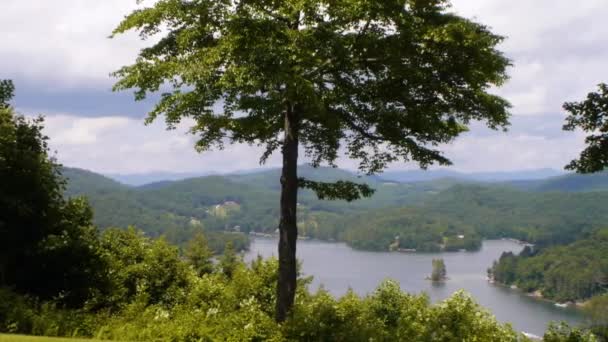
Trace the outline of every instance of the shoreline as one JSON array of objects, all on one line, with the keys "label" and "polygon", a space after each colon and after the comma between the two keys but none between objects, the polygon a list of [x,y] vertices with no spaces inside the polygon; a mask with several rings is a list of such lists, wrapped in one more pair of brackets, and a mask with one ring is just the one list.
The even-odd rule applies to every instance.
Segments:
[{"label": "shoreline", "polygon": [[542,295],[542,291],[538,290],[531,292],[526,292],[519,288],[515,285],[510,285],[501,283],[490,277],[485,278],[490,284],[501,287],[520,292],[526,296],[532,298],[542,301],[550,303],[557,307],[564,308],[571,308],[575,309],[580,310],[588,303],[589,299],[585,301],[570,301],[561,303],[552,299],[547,298]]},{"label": "shoreline", "polygon": [[[455,250],[443,250],[443,249],[436,251],[423,251],[415,249],[403,249],[403,248],[392,250],[369,249],[361,248],[351,245],[347,241],[332,239],[323,239],[307,236],[298,235],[298,241],[303,241],[327,243],[343,244],[354,250],[364,252],[378,253],[407,254],[423,255],[428,254],[446,254],[469,253],[475,253],[480,251],[483,247],[483,243],[487,241],[506,241],[515,243],[521,246],[535,246],[524,241],[508,238],[502,238],[482,239],[482,244],[478,249],[470,250],[465,249]],[[249,232],[248,235],[251,240],[258,239],[275,240],[279,238],[278,233],[271,233]]]}]

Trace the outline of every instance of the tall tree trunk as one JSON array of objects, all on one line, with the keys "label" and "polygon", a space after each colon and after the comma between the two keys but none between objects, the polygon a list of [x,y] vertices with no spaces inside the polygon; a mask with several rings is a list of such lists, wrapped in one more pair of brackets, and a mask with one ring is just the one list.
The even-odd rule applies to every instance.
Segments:
[{"label": "tall tree trunk", "polygon": [[293,305],[295,296],[297,278],[296,261],[297,221],[296,213],[297,207],[298,181],[297,169],[298,157],[298,141],[299,119],[298,115],[294,110],[294,106],[289,105],[284,117],[285,133],[282,152],[283,158],[281,181],[280,220],[279,228],[280,234],[278,247],[279,263],[279,270],[277,288],[276,317],[277,322],[284,322]]}]

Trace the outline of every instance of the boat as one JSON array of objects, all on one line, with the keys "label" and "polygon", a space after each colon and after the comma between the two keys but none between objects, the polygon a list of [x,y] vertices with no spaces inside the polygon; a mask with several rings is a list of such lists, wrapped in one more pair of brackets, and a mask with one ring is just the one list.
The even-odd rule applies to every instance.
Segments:
[{"label": "boat", "polygon": [[541,340],[543,339],[539,336],[531,333],[524,332],[521,333],[526,337],[532,340]]}]

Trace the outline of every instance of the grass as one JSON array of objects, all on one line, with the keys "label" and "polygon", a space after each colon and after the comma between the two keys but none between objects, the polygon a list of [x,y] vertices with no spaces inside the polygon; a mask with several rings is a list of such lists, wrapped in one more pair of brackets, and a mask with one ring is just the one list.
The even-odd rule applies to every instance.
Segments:
[{"label": "grass", "polygon": [[42,337],[19,335],[12,335],[0,334],[0,342],[94,342],[99,340],[82,339],[60,338]]}]

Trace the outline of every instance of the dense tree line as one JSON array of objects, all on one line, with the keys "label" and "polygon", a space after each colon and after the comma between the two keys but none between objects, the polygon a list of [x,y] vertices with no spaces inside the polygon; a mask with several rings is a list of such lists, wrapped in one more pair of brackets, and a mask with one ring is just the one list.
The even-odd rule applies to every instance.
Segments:
[{"label": "dense tree line", "polygon": [[594,296],[608,293],[608,229],[602,229],[586,239],[582,239],[568,245],[547,247],[539,250],[535,250],[528,247],[518,255],[511,253],[504,253],[498,262],[496,262],[490,271],[496,281],[506,284],[514,284],[523,290],[529,292],[540,291],[543,297],[562,302],[567,301],[584,301]]},{"label": "dense tree line", "polygon": [[608,212],[603,208],[608,198],[608,192],[601,191],[574,193],[565,193],[553,192],[547,193],[525,192],[503,187],[472,185],[456,185],[425,202],[421,207],[427,211],[456,222],[463,222],[472,226],[474,230],[485,238],[513,238],[530,242],[540,246],[566,244],[588,236],[598,229],[603,228],[608,220]]},{"label": "dense tree line", "polygon": [[[400,248],[424,251],[454,250],[478,250],[483,238],[515,238],[542,246],[568,243],[591,234],[608,220],[608,214],[601,205],[608,200],[608,192],[596,191],[573,193],[546,193],[519,191],[505,186],[464,184],[446,181],[407,184],[387,183],[371,179],[377,190],[374,201],[367,200],[351,203],[319,201],[305,191],[298,206],[299,218],[298,223],[300,235],[325,240],[342,240],[356,248],[372,250],[389,250],[398,235]],[[210,237],[229,231],[275,233],[278,215],[274,202],[278,197],[273,170],[249,175],[215,176],[156,185],[151,187],[135,188],[126,187],[100,176],[95,177],[81,170],[65,169],[64,173],[69,178],[67,195],[86,195],[95,210],[95,222],[100,228],[133,225],[142,229],[152,236],[165,235],[170,242],[184,244],[202,227]],[[314,176],[329,180],[350,174],[343,171],[331,169],[315,170]],[[232,237],[238,250],[248,244],[245,236],[233,233],[225,238]],[[221,251],[224,243],[211,243],[216,251]],[[312,172],[303,167],[303,173]],[[232,202],[236,205],[223,205]]]},{"label": "dense tree line", "polygon": [[79,305],[86,299],[95,284],[100,281],[97,269],[101,259],[97,249],[96,230],[92,223],[92,210],[84,199],[78,198],[66,200],[63,195],[64,182],[60,175],[60,168],[50,155],[46,136],[42,134],[43,118],[28,119],[17,113],[8,103],[12,95],[12,83],[4,80],[0,85],[0,94],[2,98],[0,109],[0,192],[0,286],[10,287],[20,293],[34,294],[46,300],[59,295],[66,304]]},{"label": "dense tree line", "polygon": [[463,249],[472,251],[481,248],[481,236],[470,226],[455,220],[449,220],[429,212],[414,208],[398,208],[400,209],[371,210],[357,214],[341,221],[345,228],[339,237],[355,248],[380,251],[404,249],[422,252],[456,251]]}]

